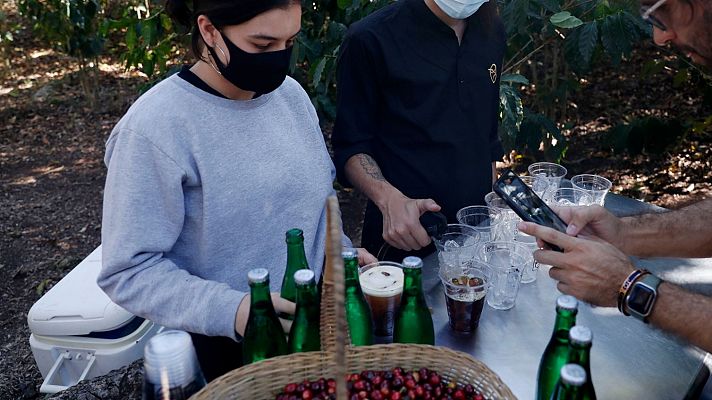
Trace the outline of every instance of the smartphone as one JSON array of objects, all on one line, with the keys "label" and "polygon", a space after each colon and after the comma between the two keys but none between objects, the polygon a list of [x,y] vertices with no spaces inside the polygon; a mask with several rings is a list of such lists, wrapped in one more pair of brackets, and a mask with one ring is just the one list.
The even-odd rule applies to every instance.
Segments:
[{"label": "smartphone", "polygon": [[[565,234],[568,225],[549,207],[545,203],[541,198],[512,171],[507,168],[493,185],[493,191],[506,202],[509,206],[522,220],[531,222],[557,230]],[[563,251],[557,246],[547,243],[552,250]]]}]

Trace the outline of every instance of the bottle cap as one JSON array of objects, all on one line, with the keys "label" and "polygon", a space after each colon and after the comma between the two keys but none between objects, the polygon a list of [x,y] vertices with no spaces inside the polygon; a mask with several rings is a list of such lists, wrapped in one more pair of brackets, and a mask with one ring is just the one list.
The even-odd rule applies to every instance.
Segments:
[{"label": "bottle cap", "polygon": [[170,388],[186,386],[202,376],[190,335],[186,332],[175,330],[169,330],[158,334],[151,338],[144,349],[144,358],[145,378],[152,384]]},{"label": "bottle cap", "polygon": [[357,249],[353,248],[344,248],[342,252],[342,258],[347,259],[351,259],[356,258],[358,257],[358,253]]},{"label": "bottle cap", "polygon": [[304,240],[303,230],[296,228],[294,228],[289,230],[286,233],[286,242],[289,244],[299,243],[299,242]]},{"label": "bottle cap", "polygon": [[305,285],[311,284],[314,280],[314,272],[308,269],[302,269],[295,272],[294,276],[295,284],[300,286]]},{"label": "bottle cap", "polygon": [[408,268],[415,269],[422,268],[423,264],[422,259],[418,257],[412,256],[411,256],[404,258],[404,259],[402,264],[404,268]]},{"label": "bottle cap", "polygon": [[578,301],[575,297],[568,295],[562,295],[557,298],[557,308],[565,309],[566,310],[576,311],[578,307]]},{"label": "bottle cap", "polygon": [[587,379],[586,373],[583,367],[577,364],[567,364],[561,368],[560,374],[560,378],[562,382],[568,385],[576,386],[580,386],[584,385]]},{"label": "bottle cap", "polygon": [[591,344],[592,340],[592,332],[589,328],[580,325],[576,325],[570,329],[569,334],[569,338],[571,343],[582,345],[586,345]]},{"label": "bottle cap", "polygon": [[248,272],[248,279],[249,283],[261,283],[269,281],[269,270],[262,268],[256,268],[258,269],[253,269]]}]

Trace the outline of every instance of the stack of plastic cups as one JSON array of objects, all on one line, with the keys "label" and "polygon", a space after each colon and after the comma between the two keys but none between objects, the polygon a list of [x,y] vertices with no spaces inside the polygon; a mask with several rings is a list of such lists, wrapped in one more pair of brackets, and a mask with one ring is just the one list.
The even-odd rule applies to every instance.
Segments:
[{"label": "stack of plastic cups", "polygon": [[544,177],[548,182],[548,186],[546,194],[544,196],[540,196],[546,202],[549,202],[551,193],[560,187],[561,182],[567,173],[567,169],[559,164],[547,162],[538,162],[530,165],[528,169],[529,174],[534,177]]},{"label": "stack of plastic cups", "polygon": [[161,333],[151,338],[144,350],[144,400],[161,399],[169,399],[174,400],[187,399],[204,387],[206,383],[197,359],[190,335],[184,331],[170,330]]}]

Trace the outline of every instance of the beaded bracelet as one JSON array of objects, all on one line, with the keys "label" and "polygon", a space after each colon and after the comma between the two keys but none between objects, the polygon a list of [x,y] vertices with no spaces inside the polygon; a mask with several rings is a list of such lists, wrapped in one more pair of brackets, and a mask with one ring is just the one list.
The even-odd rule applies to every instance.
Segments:
[{"label": "beaded bracelet", "polygon": [[645,269],[637,269],[630,273],[621,286],[618,293],[617,306],[620,312],[627,316],[630,316],[625,310],[624,301],[629,289],[631,288],[634,282],[644,275],[651,273]]}]

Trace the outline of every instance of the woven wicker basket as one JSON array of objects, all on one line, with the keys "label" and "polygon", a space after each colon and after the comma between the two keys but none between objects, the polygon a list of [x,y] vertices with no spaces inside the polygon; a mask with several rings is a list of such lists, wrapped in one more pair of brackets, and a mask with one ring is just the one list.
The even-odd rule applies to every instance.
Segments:
[{"label": "woven wicker basket", "polygon": [[[343,377],[347,373],[356,373],[366,370],[388,370],[399,367],[409,370],[424,368],[435,370],[447,381],[462,384],[471,384],[488,399],[516,399],[509,388],[485,365],[467,354],[446,348],[426,345],[394,344],[354,347],[345,344],[349,342],[344,312],[343,261],[341,257],[341,226],[337,200],[334,196],[327,201],[328,215],[327,251],[322,291],[321,324],[322,351],[294,354],[273,358],[237,369],[215,380],[191,399],[234,399],[273,400],[288,383],[327,378]],[[339,400],[346,399],[345,381],[337,378],[337,396]]]}]

